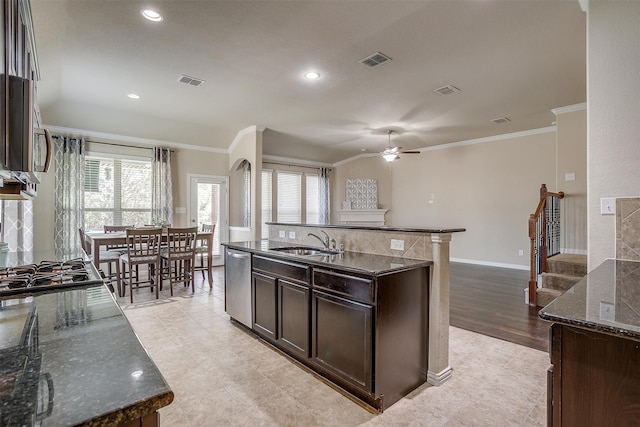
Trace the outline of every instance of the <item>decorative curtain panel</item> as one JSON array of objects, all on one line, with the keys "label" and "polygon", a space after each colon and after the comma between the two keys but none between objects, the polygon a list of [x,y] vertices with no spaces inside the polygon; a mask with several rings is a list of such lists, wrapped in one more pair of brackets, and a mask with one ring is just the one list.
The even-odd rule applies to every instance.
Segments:
[{"label": "decorative curtain panel", "polygon": [[319,191],[318,195],[319,201],[319,224],[330,224],[330,202],[329,177],[331,169],[327,168],[319,168]]},{"label": "decorative curtain panel", "polygon": [[85,168],[85,143],[84,139],[61,137],[54,137],[55,188],[55,213],[54,236],[54,249],[56,256],[60,257],[66,252],[80,247],[78,235],[78,229],[84,226],[84,190]]},{"label": "decorative curtain panel", "polygon": [[242,198],[243,198],[242,203],[243,227],[251,227],[251,166],[249,161],[245,160],[242,163],[243,186],[242,193],[243,191]]},{"label": "decorative curtain panel", "polygon": [[172,212],[173,212],[172,191],[171,164],[171,150],[166,148],[154,147],[153,151],[152,168],[152,222],[156,225],[173,225]]},{"label": "decorative curtain panel", "polygon": [[0,203],[0,241],[7,243],[9,251],[29,251],[33,250],[33,206],[32,201],[1,200]]}]

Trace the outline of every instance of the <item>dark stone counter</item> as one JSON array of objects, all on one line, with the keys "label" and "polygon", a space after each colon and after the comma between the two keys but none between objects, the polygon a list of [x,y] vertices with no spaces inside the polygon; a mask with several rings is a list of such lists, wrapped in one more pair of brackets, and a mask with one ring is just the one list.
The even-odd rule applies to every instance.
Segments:
[{"label": "dark stone counter", "polygon": [[39,418],[43,426],[89,425],[94,426],[120,425],[154,412],[172,402],[173,393],[135,334],[126,318],[104,285],[93,285],[85,288],[24,296],[5,297],[0,300],[0,425],[36,425]]},{"label": "dark stone counter", "polygon": [[266,225],[287,226],[295,226],[321,228],[329,228],[352,229],[364,230],[387,231],[401,232],[420,233],[448,233],[463,232],[467,229],[460,227],[432,227],[410,226],[377,226],[361,225],[339,224],[312,224],[290,223],[267,222]]},{"label": "dark stone counter", "polygon": [[432,265],[433,261],[388,256],[347,251],[328,255],[298,255],[281,252],[273,249],[293,246],[298,247],[302,245],[265,240],[237,242],[222,243],[232,249],[242,250],[256,254],[262,254],[291,261],[292,260],[312,265],[316,265],[374,277]]},{"label": "dark stone counter", "polygon": [[539,316],[543,319],[616,335],[640,339],[640,262],[616,260],[606,260],[565,293],[539,311]]}]

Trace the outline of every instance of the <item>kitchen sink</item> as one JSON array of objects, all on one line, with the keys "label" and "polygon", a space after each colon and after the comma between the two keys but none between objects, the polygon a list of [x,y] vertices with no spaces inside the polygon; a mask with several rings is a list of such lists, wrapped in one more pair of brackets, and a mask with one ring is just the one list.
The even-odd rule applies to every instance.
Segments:
[{"label": "kitchen sink", "polygon": [[318,248],[308,247],[281,247],[279,248],[273,248],[269,250],[271,250],[290,254],[303,256],[322,255],[333,255],[339,253],[336,251]]}]

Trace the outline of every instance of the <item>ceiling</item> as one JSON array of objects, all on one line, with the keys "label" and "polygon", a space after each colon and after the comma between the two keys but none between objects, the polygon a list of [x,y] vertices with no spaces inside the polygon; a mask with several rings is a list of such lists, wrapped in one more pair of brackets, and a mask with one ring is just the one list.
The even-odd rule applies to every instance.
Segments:
[{"label": "ceiling", "polygon": [[[364,153],[380,152],[387,144],[386,129],[396,129],[391,142],[407,150],[550,126],[555,119],[552,109],[586,101],[586,14],[581,11],[577,0],[359,1],[237,1],[31,0],[41,78],[37,89],[44,125],[193,145],[226,150],[241,130],[253,125],[265,126],[263,152],[267,155],[331,164]],[[375,68],[368,68],[358,60],[379,51],[393,59]],[[162,14],[165,20],[156,23],[145,20],[139,11],[149,5]],[[176,82],[182,73],[206,81],[198,88]],[[449,84],[461,90],[445,97],[433,90]],[[303,74],[312,69],[322,76],[314,81],[304,79]],[[498,125],[490,120],[505,116],[511,121]],[[128,99],[127,93],[139,93],[139,100]]]}]

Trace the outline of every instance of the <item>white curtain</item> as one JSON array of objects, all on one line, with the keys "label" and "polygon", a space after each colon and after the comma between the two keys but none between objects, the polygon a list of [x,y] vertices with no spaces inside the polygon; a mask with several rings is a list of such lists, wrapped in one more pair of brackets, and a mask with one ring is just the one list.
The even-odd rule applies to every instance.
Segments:
[{"label": "white curtain", "polygon": [[153,151],[152,168],[152,220],[153,224],[160,225],[173,224],[172,214],[173,210],[172,195],[171,160],[171,151],[166,148],[154,147]]},{"label": "white curtain", "polygon": [[319,168],[319,191],[318,195],[319,201],[319,224],[330,224],[330,202],[329,177],[331,169],[327,168]]},{"label": "white curtain", "polygon": [[78,235],[78,229],[84,226],[84,218],[83,214],[84,206],[85,151],[85,143],[84,139],[61,137],[54,137],[55,187],[55,213],[54,236],[54,249],[56,254],[61,254],[80,247]]},{"label": "white curtain", "polygon": [[33,206],[32,201],[0,200],[0,241],[7,243],[9,251],[31,251],[33,248]]}]

